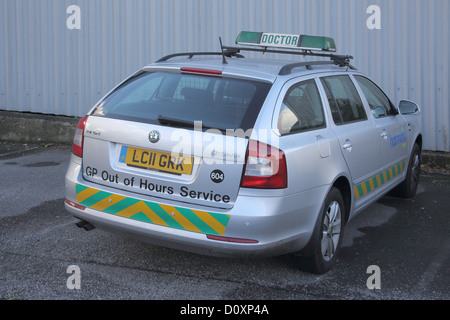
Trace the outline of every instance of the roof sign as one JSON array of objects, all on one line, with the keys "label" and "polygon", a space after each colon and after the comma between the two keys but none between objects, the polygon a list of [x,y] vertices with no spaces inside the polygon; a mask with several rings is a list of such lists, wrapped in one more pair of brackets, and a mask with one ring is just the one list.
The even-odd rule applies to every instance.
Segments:
[{"label": "roof sign", "polygon": [[328,37],[315,36],[286,34],[270,33],[256,32],[242,31],[238,36],[236,40],[236,44],[253,45],[265,47],[276,47],[320,51],[336,51],[335,43],[333,39]]}]

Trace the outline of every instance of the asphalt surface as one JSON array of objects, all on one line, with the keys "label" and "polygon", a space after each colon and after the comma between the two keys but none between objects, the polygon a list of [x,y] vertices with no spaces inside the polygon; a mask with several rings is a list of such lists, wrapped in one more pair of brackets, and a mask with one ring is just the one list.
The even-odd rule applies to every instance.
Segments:
[{"label": "asphalt surface", "polygon": [[[344,245],[337,265],[329,273],[319,276],[297,270],[288,256],[255,260],[225,259],[201,256],[151,245],[95,229],[88,232],[75,226],[76,219],[64,210],[64,177],[70,156],[70,148],[66,146],[13,144],[2,142],[0,149],[0,299],[9,300],[198,300],[236,301],[259,300],[450,300],[450,175],[422,173],[416,199],[404,200],[386,196],[363,212],[346,226]],[[367,282],[372,273],[366,270],[374,265],[379,267],[380,289],[368,289]],[[68,281],[74,273],[67,271],[70,266],[78,266],[80,289],[69,288]]]}]

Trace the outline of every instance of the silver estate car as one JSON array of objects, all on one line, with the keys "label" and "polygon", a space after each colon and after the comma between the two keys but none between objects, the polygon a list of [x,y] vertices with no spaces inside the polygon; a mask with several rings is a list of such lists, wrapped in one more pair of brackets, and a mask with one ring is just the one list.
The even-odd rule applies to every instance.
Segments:
[{"label": "silver estate car", "polygon": [[[346,222],[391,190],[405,198],[414,197],[419,179],[422,138],[420,109],[415,103],[404,100],[396,107],[377,85],[350,64],[351,56],[336,55],[333,38],[242,31],[233,46],[222,46],[219,52],[197,52],[173,54],[143,68],[121,83],[96,104],[78,124],[74,138],[72,155],[65,179],[66,209],[78,219],[77,225],[87,230],[95,227],[136,237],[154,244],[203,254],[226,257],[253,257],[291,254],[298,268],[320,274],[327,272],[336,262]],[[243,57],[242,51],[301,56],[301,62]]]}]

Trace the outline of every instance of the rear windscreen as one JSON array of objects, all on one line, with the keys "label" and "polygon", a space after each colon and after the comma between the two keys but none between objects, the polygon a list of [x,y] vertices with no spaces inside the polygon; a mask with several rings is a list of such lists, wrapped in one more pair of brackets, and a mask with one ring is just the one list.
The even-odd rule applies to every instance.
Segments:
[{"label": "rear windscreen", "polygon": [[189,127],[196,121],[201,121],[204,128],[215,128],[223,130],[230,129],[241,129],[246,130],[253,127],[257,116],[270,88],[271,84],[263,82],[198,75],[157,72],[143,72],[128,80],[110,94],[96,107],[91,115],[174,126]]}]

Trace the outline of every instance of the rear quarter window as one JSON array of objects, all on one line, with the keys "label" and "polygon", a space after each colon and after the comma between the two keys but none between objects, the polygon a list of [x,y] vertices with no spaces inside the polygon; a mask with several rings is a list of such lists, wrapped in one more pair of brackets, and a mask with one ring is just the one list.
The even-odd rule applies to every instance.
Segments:
[{"label": "rear quarter window", "polygon": [[311,79],[297,83],[290,87],[285,96],[282,104],[278,118],[277,125],[279,131],[282,135],[325,127],[325,121],[322,103],[318,89],[315,80]]}]

